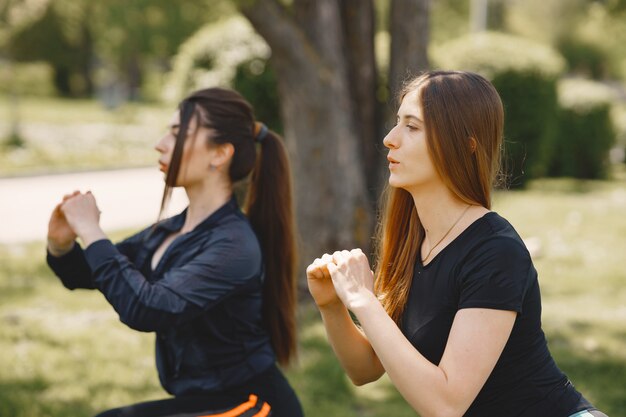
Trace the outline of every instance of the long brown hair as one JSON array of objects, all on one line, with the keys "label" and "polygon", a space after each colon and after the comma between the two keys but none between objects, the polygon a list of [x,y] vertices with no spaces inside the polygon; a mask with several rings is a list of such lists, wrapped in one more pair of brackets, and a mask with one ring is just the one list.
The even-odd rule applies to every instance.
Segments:
[{"label": "long brown hair", "polygon": [[[427,148],[438,174],[453,194],[466,203],[491,208],[491,189],[498,177],[502,149],[503,107],[499,95],[491,83],[478,74],[456,71],[433,71],[422,74],[405,85],[400,95],[400,102],[410,92],[417,90],[419,103],[422,109]],[[376,291],[389,315],[399,325],[409,293],[415,264],[425,234],[411,195],[405,190],[388,186],[384,197],[383,212],[377,234]]]},{"label": "long brown hair", "polygon": [[[212,88],[194,92],[179,104],[180,125],[167,176],[161,208],[162,214],[175,185],[180,166],[187,129],[192,118],[196,116],[199,126],[209,127],[214,132],[206,146],[232,143],[234,151],[229,170],[231,184],[250,176],[244,206],[244,210],[259,240],[263,255],[265,274],[263,289],[263,319],[279,363],[286,366],[296,354],[296,325],[295,321],[296,293],[295,267],[296,263],[295,230],[292,195],[291,172],[285,146],[278,134],[264,127],[258,136],[251,105],[241,95],[234,91],[220,88]],[[261,143],[258,153],[256,143]]]}]

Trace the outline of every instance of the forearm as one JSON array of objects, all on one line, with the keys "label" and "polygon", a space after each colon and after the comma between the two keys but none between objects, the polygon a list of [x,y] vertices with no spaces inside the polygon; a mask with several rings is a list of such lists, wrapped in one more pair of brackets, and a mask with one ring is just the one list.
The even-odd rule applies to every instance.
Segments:
[{"label": "forearm", "polygon": [[71,252],[74,247],[76,243],[75,241],[70,242],[66,244],[59,244],[51,239],[47,239],[47,250],[50,255],[57,258],[61,257]]},{"label": "forearm", "polygon": [[429,361],[415,349],[402,333],[395,323],[388,315],[380,303],[375,298],[370,302],[353,310],[359,321],[371,345],[385,370],[396,387],[411,406],[424,417],[441,416],[460,416],[466,411],[458,400],[448,378],[444,370]]},{"label": "forearm", "polygon": [[357,328],[344,305],[341,303],[337,303],[330,306],[320,308],[322,319],[331,345],[342,366],[355,385],[362,385],[376,380],[384,373],[384,369],[381,364],[365,335]]},{"label": "forearm", "polygon": [[82,241],[85,248],[89,247],[93,243],[99,240],[108,239],[107,235],[103,231],[97,223],[79,232],[78,235]]},{"label": "forearm", "polygon": [[65,253],[57,254],[53,252],[49,245],[46,259],[49,266],[55,274],[61,281],[65,287],[72,290],[77,288],[90,289],[94,289],[94,284],[90,268],[87,263],[80,245],[73,243],[72,247]]}]

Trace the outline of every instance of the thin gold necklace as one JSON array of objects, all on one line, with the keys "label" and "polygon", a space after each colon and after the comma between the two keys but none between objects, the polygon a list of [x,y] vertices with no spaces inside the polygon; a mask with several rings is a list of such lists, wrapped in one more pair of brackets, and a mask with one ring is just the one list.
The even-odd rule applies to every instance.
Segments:
[{"label": "thin gold necklace", "polygon": [[469,209],[471,206],[471,204],[468,204],[468,205],[457,219],[438,242],[433,246],[431,248],[427,254],[422,260],[422,264],[423,263],[427,260],[434,249],[435,248],[446,238],[451,231],[459,222],[463,217]]}]

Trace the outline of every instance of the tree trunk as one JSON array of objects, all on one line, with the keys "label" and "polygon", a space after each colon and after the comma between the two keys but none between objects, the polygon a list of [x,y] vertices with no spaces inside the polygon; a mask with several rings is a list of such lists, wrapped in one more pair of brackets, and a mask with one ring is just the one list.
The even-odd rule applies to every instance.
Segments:
[{"label": "tree trunk", "polygon": [[385,167],[384,150],[382,143],[382,109],[376,95],[378,80],[378,73],[376,64],[374,43],[375,29],[375,17],[373,3],[369,1],[355,0],[340,0],[344,35],[346,40],[344,54],[347,61],[349,75],[347,80],[349,84],[354,112],[357,121],[356,126],[356,131],[360,139],[361,158],[366,168],[365,175],[368,194],[371,206],[375,210],[379,195],[386,178],[386,172],[379,168]]},{"label": "tree trunk", "polygon": [[391,47],[389,71],[389,77],[390,99],[395,100],[404,82],[429,67],[427,52],[429,37],[429,22],[430,0],[392,0],[391,6],[389,30],[391,37]]},{"label": "tree trunk", "polygon": [[303,10],[303,6],[309,7],[309,19],[305,28],[275,0],[259,0],[253,3],[245,2],[242,11],[272,48],[271,62],[276,70],[286,137],[293,165],[298,223],[302,240],[300,250],[301,267],[325,253],[359,246],[365,249],[368,245],[371,232],[371,212],[368,201],[358,135],[348,80],[348,70],[343,53],[343,37],[340,8],[335,0],[322,0],[294,5],[296,10]]},{"label": "tree trunk", "polygon": [[[279,0],[238,0],[239,8],[269,45],[272,51],[271,63],[276,71],[286,138],[293,165],[298,224],[302,238],[300,252],[301,266],[305,265],[325,252],[358,247],[368,250],[373,230],[374,208],[382,184],[387,175],[383,157],[386,153],[382,145],[383,109],[377,98],[379,79],[376,67],[374,43],[375,19],[372,0],[292,0],[289,7]],[[429,0],[393,0],[390,27],[392,37],[389,87],[394,95],[407,74],[428,68],[427,52]]]}]

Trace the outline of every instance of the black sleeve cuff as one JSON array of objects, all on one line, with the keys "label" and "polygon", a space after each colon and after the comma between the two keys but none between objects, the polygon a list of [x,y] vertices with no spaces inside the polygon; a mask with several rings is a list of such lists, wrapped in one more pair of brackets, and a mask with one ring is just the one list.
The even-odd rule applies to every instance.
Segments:
[{"label": "black sleeve cuff", "polygon": [[108,239],[101,239],[90,244],[84,251],[87,263],[92,271],[94,271],[102,264],[120,254],[114,244]]},{"label": "black sleeve cuff", "polygon": [[71,250],[68,252],[60,256],[55,256],[50,253],[46,247],[47,254],[46,259],[48,264],[51,268],[60,267],[67,264],[80,258],[83,251],[80,245],[76,241]]}]

